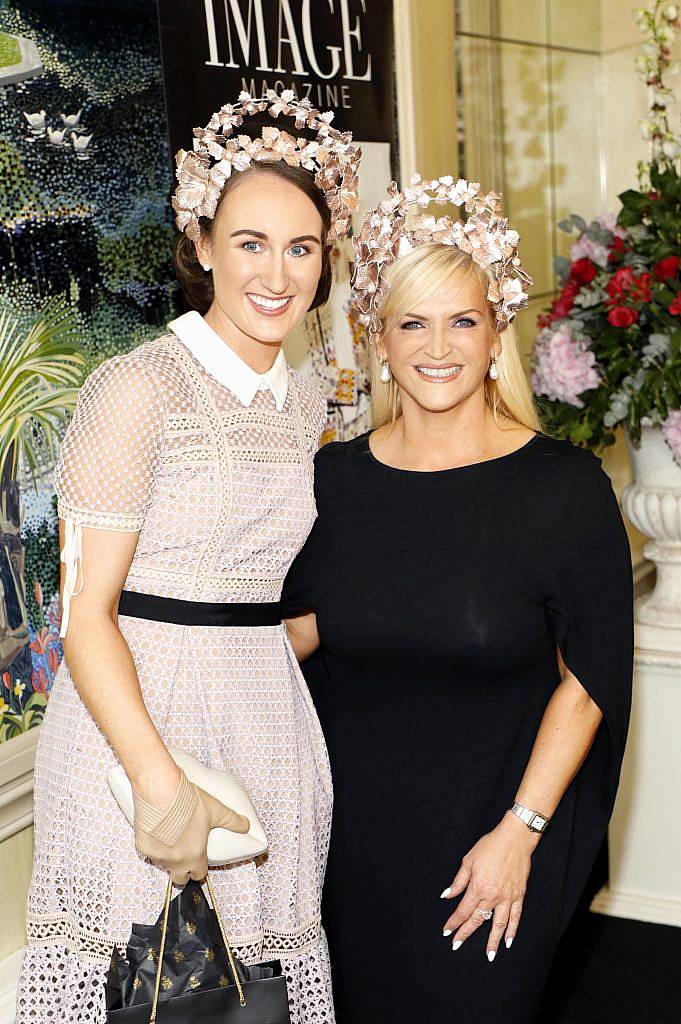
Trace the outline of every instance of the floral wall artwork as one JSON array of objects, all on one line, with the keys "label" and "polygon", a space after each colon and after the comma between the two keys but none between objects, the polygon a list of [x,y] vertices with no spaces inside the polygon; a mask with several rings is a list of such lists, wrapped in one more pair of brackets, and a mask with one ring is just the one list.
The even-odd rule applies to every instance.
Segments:
[{"label": "floral wall artwork", "polygon": [[[48,442],[63,429],[82,378],[102,360],[153,336],[178,307],[170,261],[173,230],[168,198],[171,182],[154,0],[119,0],[115,3],[66,0],[12,0],[0,3],[0,318],[0,348],[14,352],[16,373],[37,369],[43,382],[43,407],[52,399],[43,428],[35,416],[21,421],[9,415],[10,374],[0,375],[4,419],[0,419],[0,455],[7,455],[14,428],[17,442],[28,439],[28,447],[13,469],[8,459],[2,478],[0,520],[0,742],[39,723],[60,660],[58,584],[58,546],[52,475],[56,452]],[[18,348],[47,310],[58,336],[39,352],[18,354]],[[48,376],[63,348],[78,352],[69,388]]]}]

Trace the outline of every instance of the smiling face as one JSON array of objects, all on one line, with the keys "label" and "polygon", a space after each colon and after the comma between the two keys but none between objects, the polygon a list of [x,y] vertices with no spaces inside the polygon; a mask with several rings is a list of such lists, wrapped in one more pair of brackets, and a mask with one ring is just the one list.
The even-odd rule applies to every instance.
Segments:
[{"label": "smiling face", "polygon": [[484,402],[484,386],[492,356],[499,355],[500,347],[485,289],[477,275],[460,270],[455,270],[429,298],[418,301],[397,318],[391,317],[389,328],[377,342],[377,355],[384,361],[387,357],[394,380],[398,387],[403,410],[410,404],[430,412],[445,412],[476,397]]},{"label": "smiling face", "polygon": [[310,199],[294,184],[266,171],[245,175],[232,186],[221,203],[209,235],[203,235],[197,246],[199,262],[211,264],[215,298],[207,319],[213,317],[228,334],[230,343],[245,359],[259,359],[253,345],[269,348],[280,345],[283,339],[304,317],[314,299],[322,268],[323,228],[321,216]]}]

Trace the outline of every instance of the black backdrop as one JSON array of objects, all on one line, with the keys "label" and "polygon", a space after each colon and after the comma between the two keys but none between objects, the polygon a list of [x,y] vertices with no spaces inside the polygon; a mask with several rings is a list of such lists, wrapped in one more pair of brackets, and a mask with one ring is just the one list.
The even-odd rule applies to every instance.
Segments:
[{"label": "black backdrop", "polygon": [[299,98],[308,97],[315,108],[335,111],[334,127],[351,131],[362,141],[392,142],[392,0],[157,0],[171,153],[191,147],[193,127],[206,124],[213,112],[226,102],[234,101],[243,88],[259,97],[265,88],[293,89]]}]

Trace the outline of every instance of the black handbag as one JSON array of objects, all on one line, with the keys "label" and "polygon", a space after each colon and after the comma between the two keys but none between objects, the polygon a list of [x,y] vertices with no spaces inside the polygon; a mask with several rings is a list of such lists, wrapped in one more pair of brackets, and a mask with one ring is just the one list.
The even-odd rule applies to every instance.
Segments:
[{"label": "black handbag", "polygon": [[[107,1024],[188,1024],[274,1024],[290,1024],[287,986],[278,961],[248,966],[234,957],[219,914],[210,881],[205,878],[212,906],[208,905],[200,885],[191,882],[172,900],[172,883],[169,878],[162,914],[154,926],[134,925],[125,960],[114,950],[106,985]],[[172,926],[170,930],[168,917],[172,908]],[[169,930],[173,933],[167,949]]]}]

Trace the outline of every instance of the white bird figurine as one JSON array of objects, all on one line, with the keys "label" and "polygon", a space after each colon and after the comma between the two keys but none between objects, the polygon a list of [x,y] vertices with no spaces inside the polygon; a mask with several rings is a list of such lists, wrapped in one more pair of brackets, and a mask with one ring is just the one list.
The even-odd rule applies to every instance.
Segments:
[{"label": "white bird figurine", "polygon": [[48,126],[47,131],[49,142],[53,145],[57,146],[62,144],[64,139],[65,131],[64,129],[60,130],[54,129]]},{"label": "white bird figurine", "polygon": [[43,130],[45,127],[46,113],[44,109],[38,112],[32,113],[23,112],[31,128],[35,130]]},{"label": "white bird figurine", "polygon": [[82,112],[82,107],[77,113],[68,115],[61,113],[62,120],[65,127],[71,129],[75,128],[79,125]]},{"label": "white bird figurine", "polygon": [[93,136],[92,134],[85,136],[79,136],[73,131],[71,136],[74,148],[77,151],[84,151],[88,146]]}]

